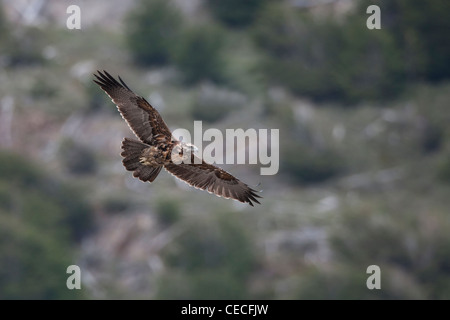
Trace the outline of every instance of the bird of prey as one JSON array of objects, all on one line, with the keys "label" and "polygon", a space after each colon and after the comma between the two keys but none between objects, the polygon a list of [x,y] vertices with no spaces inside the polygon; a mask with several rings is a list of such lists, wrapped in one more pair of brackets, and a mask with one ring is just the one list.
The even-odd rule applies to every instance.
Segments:
[{"label": "bird of prey", "polygon": [[260,203],[256,198],[261,198],[256,191],[224,170],[211,164],[207,163],[195,155],[196,146],[175,139],[161,116],[155,108],[142,97],[135,94],[124,82],[119,76],[119,82],[106,71],[97,71],[95,82],[104,90],[116,105],[123,118],[140,141],[126,138],[122,142],[122,148],[123,164],[128,171],[132,171],[134,176],[143,181],[153,182],[163,168],[176,177],[190,185],[221,197],[234,199],[253,206],[253,202]]}]

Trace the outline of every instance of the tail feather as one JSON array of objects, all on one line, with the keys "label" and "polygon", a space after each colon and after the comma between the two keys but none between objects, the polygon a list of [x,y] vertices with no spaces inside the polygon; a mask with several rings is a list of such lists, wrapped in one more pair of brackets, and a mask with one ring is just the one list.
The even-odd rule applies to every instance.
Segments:
[{"label": "tail feather", "polygon": [[143,181],[147,181],[152,182],[155,180],[162,168],[162,166],[158,167],[154,167],[146,166],[140,163],[140,158],[144,149],[148,148],[149,146],[141,142],[131,139],[125,138],[122,143],[122,148],[123,150],[121,154],[124,158],[122,162],[125,167],[128,171],[133,171],[133,176],[138,178]]}]

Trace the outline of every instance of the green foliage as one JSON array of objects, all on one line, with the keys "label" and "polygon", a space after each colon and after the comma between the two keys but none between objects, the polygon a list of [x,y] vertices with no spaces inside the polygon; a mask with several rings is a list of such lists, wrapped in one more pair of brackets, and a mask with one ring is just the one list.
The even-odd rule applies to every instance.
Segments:
[{"label": "green foliage", "polygon": [[4,40],[5,44],[0,44],[4,47],[4,51],[7,63],[8,66],[15,67],[21,66],[42,64],[45,61],[42,56],[42,53],[46,40],[44,31],[35,27],[18,28],[9,36]]},{"label": "green foliage", "polygon": [[90,207],[77,190],[46,176],[44,171],[23,158],[9,153],[0,153],[0,299],[71,299],[80,298],[84,295],[80,292],[68,290],[65,285],[67,277],[66,269],[69,265],[74,264],[70,253],[74,243],[90,230],[91,222],[91,211]]},{"label": "green foliage", "polygon": [[3,60],[5,58],[4,53],[8,48],[11,42],[10,27],[8,24],[3,11],[3,7],[1,5],[0,10],[0,48],[1,56],[0,56]]},{"label": "green foliage", "polygon": [[126,29],[128,45],[136,62],[143,65],[163,65],[169,62],[173,45],[179,41],[179,31],[181,24],[181,15],[168,1],[162,0],[141,0],[137,6],[129,15],[126,21],[127,31]]},{"label": "green foliage", "polygon": [[362,266],[366,267],[372,264],[378,264],[383,272],[383,289],[376,295],[381,298],[413,298],[446,299],[450,298],[450,292],[448,288],[450,251],[448,251],[450,244],[450,237],[447,231],[450,226],[448,222],[446,210],[435,207],[429,210],[422,210],[413,204],[392,208],[392,204],[386,204],[383,209],[366,205],[351,210],[343,215],[339,228],[335,232],[331,240],[339,263],[345,265]]},{"label": "green foliage", "polygon": [[344,169],[344,165],[343,158],[335,151],[328,147],[322,148],[316,148],[309,143],[305,142],[289,140],[289,143],[282,145],[280,158],[282,162],[281,167],[282,172],[287,175],[295,182],[304,184],[317,183],[323,182],[341,173]]},{"label": "green foliage", "polygon": [[339,174],[342,170],[342,159],[335,153],[329,150],[316,152],[307,151],[306,149],[298,149],[296,150],[288,150],[283,156],[284,159],[283,172],[287,174],[296,181],[305,184],[323,182]]},{"label": "green foliage", "polygon": [[415,130],[421,132],[421,138],[419,142],[419,147],[425,154],[438,152],[445,148],[450,134],[448,124],[450,120],[450,111],[448,107],[448,102],[450,98],[450,84],[448,83],[441,85],[416,85],[411,87],[405,95],[407,97],[417,105],[419,114],[419,130]]},{"label": "green foliage", "polygon": [[359,14],[347,17],[343,23],[331,20],[322,20],[314,19],[308,15],[299,13],[274,4],[266,9],[259,18],[254,28],[253,37],[257,45],[266,51],[267,57],[262,67],[271,83],[284,85],[296,94],[308,96],[317,100],[337,100],[352,103],[365,99],[375,100],[391,97],[401,90],[400,79],[403,66],[397,49],[391,35],[386,30],[378,30],[374,32],[365,28],[365,21]]},{"label": "green foliage", "polygon": [[85,88],[85,92],[87,96],[88,100],[88,111],[93,113],[98,112],[105,113],[116,114],[117,110],[111,103],[111,99],[99,88],[99,86],[92,81],[89,81]]},{"label": "green foliage", "polygon": [[129,210],[133,207],[132,201],[129,198],[122,194],[118,195],[114,195],[107,198],[101,201],[101,207],[103,211],[109,214],[113,214],[125,212]]},{"label": "green foliage", "polygon": [[60,150],[60,157],[62,162],[64,166],[70,173],[75,174],[91,174],[95,172],[97,168],[97,161],[94,152],[90,149],[82,144],[78,143],[71,139],[66,139],[61,143]]},{"label": "green foliage", "polygon": [[92,209],[85,197],[87,191],[69,184],[53,183],[49,192],[54,193],[52,197],[54,198],[58,206],[64,208],[63,218],[61,222],[70,228],[68,233],[71,240],[79,242],[83,237],[91,231],[93,227],[92,214]]},{"label": "green foliage", "polygon": [[252,24],[257,15],[259,11],[264,5],[268,0],[229,0],[225,1],[219,0],[207,0],[207,4],[213,15],[220,21],[226,25],[230,27],[240,28]]},{"label": "green foliage", "polygon": [[428,153],[432,153],[440,150],[443,145],[444,139],[444,129],[437,125],[427,123],[424,129],[421,145],[423,152]]},{"label": "green foliage", "polygon": [[302,300],[323,300],[327,299],[334,300],[352,299],[353,300],[376,299],[380,290],[369,290],[366,286],[367,275],[363,267],[362,270],[356,270],[350,266],[346,265],[347,266],[333,266],[332,270],[321,270],[313,269],[307,271],[299,282],[297,296],[294,298]]},{"label": "green foliage", "polygon": [[[299,278],[297,298],[302,299],[448,299],[450,295],[448,287],[450,277],[449,256],[450,237],[448,232],[449,224],[446,209],[442,209],[437,206],[425,209],[420,208],[419,201],[396,197],[394,201],[382,201],[375,204],[368,200],[352,208],[346,208],[334,225],[329,242],[333,251],[333,258],[326,267],[310,268]],[[366,271],[369,265],[378,265],[381,271],[381,290],[369,290],[366,286],[366,280],[370,275]]]},{"label": "green foliage", "polygon": [[[10,212],[20,211],[20,215],[30,221],[36,220],[36,224],[43,223],[58,224],[67,225],[68,228],[62,228],[61,231],[68,236],[70,240],[76,241],[89,231],[91,222],[91,211],[90,207],[82,195],[81,190],[71,185],[64,184],[56,180],[45,175],[43,170],[27,160],[17,155],[3,152],[0,156],[0,209]],[[43,214],[45,219],[41,221],[42,215],[36,214],[37,211],[47,212]],[[58,232],[59,228],[55,228],[54,232]]]},{"label": "green foliage", "polygon": [[223,58],[221,54],[223,46],[224,33],[221,29],[209,26],[206,28],[200,25],[185,29],[182,34],[179,42],[172,53],[173,62],[183,74],[184,79],[186,83],[195,83],[204,80],[211,80],[217,82],[224,81]]},{"label": "green foliage", "polygon": [[[82,298],[83,294],[78,290],[68,290],[65,285],[67,277],[66,268],[74,263],[70,256],[67,243],[63,242],[59,238],[54,238],[49,229],[42,229],[20,217],[9,215],[0,210],[0,299],[73,299]],[[46,211],[35,210],[35,213],[45,215]]]},{"label": "green foliage", "polygon": [[235,299],[237,300],[246,298],[246,289],[240,281],[231,274],[218,270],[194,271],[187,276],[183,274],[172,274],[163,276],[159,282],[160,288],[156,298],[165,300],[169,299],[184,300],[200,300],[209,299],[218,300]]},{"label": "green foliage", "polygon": [[224,33],[221,29],[213,27],[195,26],[182,29],[183,22],[181,14],[168,1],[160,0],[141,1],[137,8],[128,15],[127,32],[128,45],[136,62],[145,65],[159,65],[174,64],[181,72],[186,83],[195,83],[206,79],[218,82],[224,80],[222,67],[223,63],[221,55]]},{"label": "green foliage", "polygon": [[[170,274],[162,278],[160,283],[159,298],[168,299],[182,298],[187,299],[238,299],[247,297],[248,293],[246,283],[256,265],[256,259],[253,247],[246,230],[232,218],[219,217],[216,221],[198,221],[178,239],[176,245],[172,245],[167,251],[165,259],[172,270]],[[178,276],[178,280],[171,280],[173,272]],[[176,285],[180,290],[171,290],[167,289]]]},{"label": "green foliage", "polygon": [[172,200],[168,199],[163,199],[159,201],[158,200],[156,207],[156,213],[158,217],[158,221],[164,226],[169,226],[175,223],[180,220],[181,216],[180,208],[178,203]]},{"label": "green foliage", "polygon": [[33,98],[38,99],[49,99],[53,97],[57,94],[58,89],[52,86],[49,82],[45,81],[43,81],[40,79],[36,79],[36,80],[30,90],[30,94]]},{"label": "green foliage", "polygon": [[317,100],[335,100],[347,103],[356,103],[362,100],[384,100],[397,96],[409,81],[423,80],[438,81],[450,78],[450,66],[447,59],[450,54],[450,40],[445,31],[450,28],[450,23],[446,13],[450,10],[450,3],[445,0],[439,0],[429,4],[419,1],[396,0],[377,3],[382,12],[382,30],[369,30],[366,26],[366,9],[373,1],[368,0],[360,2],[356,9],[341,21],[331,19],[313,19],[310,15],[288,10],[285,6],[278,4],[270,4],[257,19],[253,33],[253,39],[260,48],[266,51],[267,57],[262,67],[271,83],[284,85],[296,94],[307,96]]},{"label": "green foliage", "polygon": [[447,183],[450,183],[450,153],[446,152],[444,155],[440,160],[437,167],[437,178]]},{"label": "green foliage", "polygon": [[[450,9],[450,2],[445,0],[437,0],[426,2],[415,0],[381,0],[376,4],[381,7],[383,28],[386,28],[393,36],[397,45],[401,51],[402,60],[406,63],[406,75],[411,80],[421,80],[438,81],[449,79],[450,75],[450,65],[447,60],[450,55],[450,39],[447,32],[450,27],[450,21],[448,18],[448,13]],[[369,4],[373,4],[373,1],[367,0],[360,2],[359,11],[365,10]]]},{"label": "green foliage", "polygon": [[366,99],[371,100],[385,100],[394,96],[401,92],[403,76],[402,77],[404,67],[397,48],[389,32],[384,30],[378,30],[375,32],[361,26],[366,21],[358,18],[349,18],[340,31],[342,48],[339,51],[339,43],[334,47],[329,49],[337,51],[335,64],[330,64],[330,69],[328,76],[332,77],[333,85],[337,86],[338,90],[337,94],[338,98],[351,102],[355,102]]},{"label": "green foliage", "polygon": [[5,181],[8,181],[12,184],[22,187],[26,186],[36,188],[41,184],[44,178],[43,175],[37,167],[28,161],[23,158],[11,153],[1,152],[0,155],[0,178]]}]

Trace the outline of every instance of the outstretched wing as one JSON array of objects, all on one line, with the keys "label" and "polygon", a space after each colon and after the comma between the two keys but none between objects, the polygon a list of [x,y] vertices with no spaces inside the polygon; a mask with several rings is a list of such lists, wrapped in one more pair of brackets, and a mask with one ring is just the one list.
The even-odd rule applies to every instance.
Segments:
[{"label": "outstretched wing", "polygon": [[202,161],[202,164],[183,164],[170,164],[163,166],[166,170],[176,177],[182,180],[190,185],[221,197],[234,199],[244,203],[248,203],[253,206],[252,202],[261,203],[255,198],[260,198],[262,197],[255,193],[258,192],[247,185],[227,172],[215,166]]},{"label": "outstretched wing", "polygon": [[96,83],[104,90],[116,105],[122,116],[137,137],[143,142],[151,145],[155,138],[171,141],[171,132],[156,109],[151,106],[145,99],[135,94],[119,77],[120,83],[106,71],[101,72],[97,70],[98,74],[94,74],[97,80],[92,80]]}]

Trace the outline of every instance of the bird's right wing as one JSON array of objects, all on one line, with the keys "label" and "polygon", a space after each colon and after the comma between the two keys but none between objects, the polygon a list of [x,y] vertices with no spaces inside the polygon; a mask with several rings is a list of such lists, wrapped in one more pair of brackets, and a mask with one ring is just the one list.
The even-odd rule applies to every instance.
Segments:
[{"label": "bird's right wing", "polygon": [[139,139],[144,143],[151,144],[156,138],[171,141],[172,137],[171,132],[156,109],[151,106],[145,99],[135,94],[119,77],[120,83],[106,71],[101,72],[97,70],[98,74],[94,74],[97,80],[92,80],[96,83],[104,90],[116,105],[123,118]]},{"label": "bird's right wing", "polygon": [[220,168],[202,161],[201,163],[197,164],[192,163],[188,164],[180,163],[182,164],[170,164],[164,165],[164,168],[173,175],[188,184],[199,189],[205,190],[220,197],[235,199],[239,201],[253,206],[253,202],[260,203],[257,199],[262,197],[257,194],[257,191],[251,188],[246,184],[224,170]]}]

